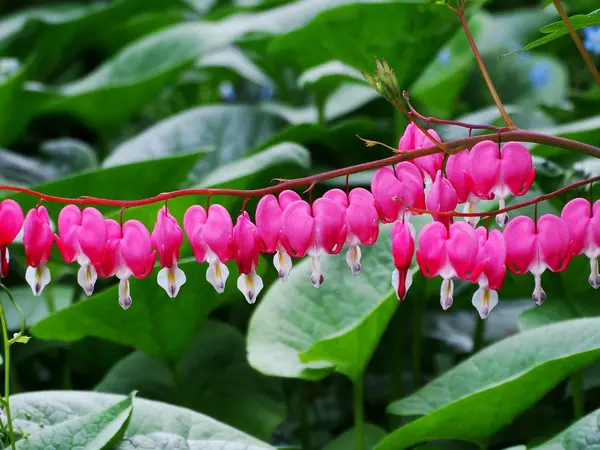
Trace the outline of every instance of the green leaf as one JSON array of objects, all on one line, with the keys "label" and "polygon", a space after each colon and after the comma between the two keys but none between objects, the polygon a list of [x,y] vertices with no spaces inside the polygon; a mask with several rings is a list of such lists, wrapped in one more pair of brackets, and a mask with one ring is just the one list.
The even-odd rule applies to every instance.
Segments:
[{"label": "green leaf", "polygon": [[567,376],[600,358],[600,319],[579,319],[541,327],[520,333],[488,347],[447,372],[412,395],[391,404],[388,409],[393,414],[412,416],[423,416],[390,434],[376,449],[380,450],[408,448],[419,443],[440,439],[452,439],[463,440],[483,445],[500,429],[532,405]]},{"label": "green leaf", "polygon": [[[117,443],[123,438],[131,417],[133,409],[134,393],[115,404],[100,410],[92,411],[87,414],[64,418],[64,414],[56,414],[67,420],[57,423],[52,423],[51,426],[40,428],[27,434],[24,438],[17,442],[17,448],[24,450],[45,450],[51,441],[53,449],[62,450],[72,449],[74,445],[80,450],[100,450]],[[10,408],[14,411],[19,409],[18,400],[13,400]],[[44,408],[44,413],[49,414],[49,410]],[[40,419],[36,414],[35,419]]]},{"label": "green leaf", "polygon": [[[250,322],[248,336],[248,358],[251,366],[268,375],[319,380],[335,370],[355,380],[362,373],[398,303],[390,282],[394,266],[390,250],[390,226],[382,226],[378,241],[372,247],[363,247],[362,270],[359,276],[351,275],[343,255],[323,256],[321,260],[325,282],[317,291],[309,281],[311,261],[306,259],[295,265],[287,282],[275,281],[255,310]],[[409,298],[417,293],[409,290]],[[420,224],[424,219],[419,218],[415,223]]]},{"label": "green leaf", "polygon": [[[87,196],[128,200],[148,197],[179,188],[200,157],[201,153],[191,153],[115,167],[101,169],[94,171],[81,173],[37,186],[33,189],[49,195],[77,198],[81,196]],[[24,211],[37,205],[38,199],[27,194],[17,194],[10,197],[20,204]],[[51,216],[56,217],[64,204],[48,202],[44,204]],[[115,207],[98,207],[105,211]],[[159,179],[161,184],[156,184]]]},{"label": "green leaf", "polygon": [[225,292],[220,295],[206,282],[204,275],[205,267],[191,261],[179,265],[187,273],[187,281],[176,299],[169,299],[164,291],[156,283],[157,268],[144,280],[131,279],[131,293],[134,304],[126,311],[122,310],[118,303],[118,286],[116,285],[58,312],[36,324],[30,331],[36,338],[50,340],[74,341],[89,336],[97,337],[132,346],[153,356],[165,363],[174,363],[184,354],[199,325],[204,322],[211,311],[234,297],[239,300],[240,295],[235,286],[234,280],[229,280]]},{"label": "green leaf", "polygon": [[258,85],[265,86],[271,86],[273,83],[269,78],[245,53],[235,46],[231,46],[219,51],[210,53],[200,58],[198,62],[198,67],[203,68],[221,68],[228,69],[242,77],[253,82]]},{"label": "green leaf", "polygon": [[[233,448],[241,450],[274,450],[271,446],[211,418],[184,408],[158,402],[137,398],[133,402],[133,412],[123,440],[111,448],[115,450],[201,448],[205,450],[221,450],[225,448]],[[54,427],[87,414],[98,413],[118,401],[122,400],[124,396],[90,392],[70,391],[42,391],[11,396],[11,409],[13,413],[15,427],[30,435],[48,427]]]},{"label": "green leaf", "polygon": [[214,105],[190,109],[160,122],[117,147],[102,163],[106,167],[168,156],[175,154],[193,152],[204,148],[208,153],[198,164],[192,173],[195,182],[215,168],[230,162],[257,146],[274,133],[276,129],[275,117],[252,106],[238,105]]},{"label": "green leaf", "polygon": [[262,375],[252,369],[247,363],[244,337],[233,327],[219,322],[209,321],[202,327],[180,362],[178,374],[176,379],[167,367],[140,351],[134,352],[116,364],[95,389],[100,392],[125,393],[134,389],[139,391],[141,397],[165,401],[177,401],[178,405],[193,409],[262,439],[269,439],[275,428],[285,419],[285,407],[280,380]]},{"label": "green leaf", "polygon": [[311,68],[301,74],[297,82],[300,87],[306,88],[315,93],[319,101],[324,102],[329,95],[336,90],[342,82],[350,82],[364,84],[364,79],[360,71],[339,61],[329,61]]},{"label": "green leaf", "polygon": [[[573,122],[532,130],[538,132],[566,138],[594,145],[600,145],[600,115],[586,118]],[[531,144],[530,147],[532,154],[550,158],[564,153],[563,149],[541,144]]]},{"label": "green leaf", "polygon": [[[330,442],[325,446],[323,450],[345,450],[355,448],[356,443],[355,428],[348,430]],[[366,423],[364,426],[364,450],[373,450],[378,442],[386,436],[385,430],[375,425]]]},{"label": "green leaf", "polygon": [[533,447],[531,450],[575,450],[592,450],[596,448],[600,445],[600,410],[596,410],[579,420],[569,427],[541,445]]},{"label": "green leaf", "polygon": [[[523,52],[544,45],[561,37],[569,33],[563,21],[562,20],[549,24],[539,30],[543,33],[547,35],[528,44],[518,51],[506,54],[505,56]],[[581,14],[570,17],[570,19],[574,29],[578,30],[586,27],[600,24],[600,9],[598,9],[586,15]],[[552,3],[551,0],[548,4]]]},{"label": "green leaf", "polygon": [[[452,18],[452,12],[434,5],[426,5],[419,1],[401,2],[353,3],[322,12],[309,24],[298,30],[273,38],[269,47],[269,53],[274,57],[291,64],[299,70],[309,69],[331,60],[337,60],[356,69],[371,72],[376,57],[384,57],[396,71],[400,86],[408,87],[421,72],[421,68],[431,60],[437,50],[458,27],[458,23]],[[322,39],[325,34],[328,38]]]},{"label": "green leaf", "polygon": [[[56,310],[62,310],[70,305],[73,291],[73,286],[57,285],[51,285],[48,289],[43,292],[40,297],[34,296],[29,286],[21,286],[10,288],[11,293],[25,316],[27,326],[30,327],[47,317],[51,315],[48,304],[49,300],[53,302],[53,305]],[[21,326],[21,317],[13,307],[10,301],[3,291],[0,295],[0,300],[6,316],[7,325],[7,329],[11,331],[19,330]]]}]

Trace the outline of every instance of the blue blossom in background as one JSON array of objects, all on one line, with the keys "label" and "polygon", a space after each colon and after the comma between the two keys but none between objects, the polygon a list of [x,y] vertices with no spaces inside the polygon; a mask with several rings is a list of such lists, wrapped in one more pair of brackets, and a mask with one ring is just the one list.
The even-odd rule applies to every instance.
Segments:
[{"label": "blue blossom in background", "polygon": [[235,101],[236,97],[236,93],[233,84],[229,81],[224,81],[220,83],[219,88],[219,92],[221,97],[224,101],[229,102]]},{"label": "blue blossom in background", "polygon": [[584,29],[585,40],[584,43],[585,48],[589,51],[596,54],[600,54],[600,25],[595,26],[591,26]]},{"label": "blue blossom in background", "polygon": [[260,87],[259,97],[260,95],[261,100],[270,100],[273,98],[274,94],[274,89],[272,85],[264,85]]},{"label": "blue blossom in background", "polygon": [[452,56],[450,49],[447,47],[443,47],[438,53],[436,57],[436,60],[440,65],[445,66],[449,64]]},{"label": "blue blossom in background", "polygon": [[[522,47],[521,43],[516,40],[513,40],[509,42],[508,47],[508,51],[511,53],[519,51]],[[528,60],[531,58],[531,54],[528,50],[523,52],[519,53],[518,52],[517,57],[522,60]]]},{"label": "blue blossom in background", "polygon": [[551,77],[551,68],[550,64],[546,61],[536,61],[532,66],[529,73],[529,78],[531,85],[535,88],[539,88],[544,86],[550,81]]}]

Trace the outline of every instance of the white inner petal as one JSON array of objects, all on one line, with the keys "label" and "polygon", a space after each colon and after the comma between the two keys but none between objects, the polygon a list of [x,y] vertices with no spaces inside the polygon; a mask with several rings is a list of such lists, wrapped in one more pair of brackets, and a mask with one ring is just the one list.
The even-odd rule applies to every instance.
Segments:
[{"label": "white inner petal", "polygon": [[452,278],[444,278],[441,284],[440,295],[440,303],[443,309],[446,310],[452,306],[453,302],[453,282]]},{"label": "white inner petal", "polygon": [[83,289],[87,296],[91,296],[94,290],[95,283],[98,277],[94,266],[90,264],[88,259],[88,263],[83,264],[78,271],[77,278],[78,283]]},{"label": "white inner petal", "polygon": [[353,245],[348,248],[346,254],[346,261],[348,266],[350,270],[354,275],[358,275],[361,271],[361,263],[360,265],[361,257],[361,248],[357,245]]},{"label": "white inner petal", "polygon": [[310,278],[311,282],[315,288],[319,288],[324,281],[324,277],[321,270],[321,266],[319,258],[321,256],[311,256],[312,264],[312,270]]},{"label": "white inner petal", "polygon": [[292,268],[292,260],[289,254],[283,249],[279,249],[275,254],[273,258],[273,264],[277,271],[280,278],[284,282],[288,280],[290,272]]},{"label": "white inner petal", "polygon": [[534,274],[535,286],[534,291],[532,297],[535,302],[538,306],[543,304],[545,302],[546,298],[546,294],[541,285],[541,273],[539,274]]},{"label": "white inner petal", "polygon": [[486,284],[482,284],[477,290],[474,294],[472,298],[472,304],[477,310],[482,320],[483,319],[487,318],[489,314],[498,303],[498,295],[496,291],[489,288]]},{"label": "white inner petal", "polygon": [[122,308],[126,310],[131,306],[132,300],[130,294],[130,287],[129,278],[120,279],[119,286],[119,303]]},{"label": "white inner petal", "polygon": [[225,284],[229,275],[229,271],[226,265],[224,264],[217,258],[210,261],[209,266],[206,273],[206,278],[209,283],[213,286],[218,293],[223,293],[225,288]]},{"label": "white inner petal", "polygon": [[25,276],[27,283],[31,286],[33,294],[36,296],[40,295],[45,287],[50,283],[51,279],[51,275],[49,270],[45,263],[41,263],[38,267],[34,268],[30,266],[27,268]]},{"label": "white inner petal", "polygon": [[242,292],[246,300],[250,304],[254,304],[257,297],[263,288],[263,282],[260,276],[257,275],[254,268],[250,274],[242,274],[238,277],[237,284],[238,289]]},{"label": "white inner petal", "polygon": [[[477,206],[477,202],[473,202],[470,196],[468,200],[464,205],[463,208],[463,212],[465,213],[469,213],[478,212]],[[465,221],[470,224],[474,227],[476,226],[480,219],[480,217],[468,216],[470,217],[465,217]]]},{"label": "white inner petal", "polygon": [[599,267],[597,258],[591,258],[590,261],[590,276],[588,280],[590,285],[595,289],[598,289],[600,286],[600,280]]},{"label": "white inner petal", "polygon": [[170,268],[165,267],[160,270],[157,276],[157,281],[158,285],[164,289],[170,298],[175,298],[178,294],[181,287],[185,283],[187,279],[185,273],[175,264]]}]

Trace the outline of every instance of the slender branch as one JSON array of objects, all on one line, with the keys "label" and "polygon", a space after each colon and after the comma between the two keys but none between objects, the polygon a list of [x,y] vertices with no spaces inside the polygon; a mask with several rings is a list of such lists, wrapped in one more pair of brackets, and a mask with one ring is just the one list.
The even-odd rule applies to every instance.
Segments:
[{"label": "slender branch", "polygon": [[514,130],[516,127],[505,108],[497,92],[480,54],[466,20],[464,12],[464,2],[456,9],[451,8],[460,21],[470,45],[478,65],[490,92],[497,106],[509,129]]},{"label": "slender branch", "polygon": [[573,407],[574,419],[577,420],[584,416],[584,399],[583,376],[580,370],[573,373],[571,377],[571,382],[573,398]]},{"label": "slender branch", "polygon": [[409,113],[415,117],[428,123],[432,123],[457,126],[464,128],[471,129],[478,129],[495,131],[497,132],[508,131],[508,128],[504,127],[499,127],[491,125],[479,124],[472,124],[464,122],[459,121],[439,119],[434,117],[426,117],[419,113],[411,104],[409,95],[407,91],[403,91],[403,96],[409,107],[410,111]]},{"label": "slender branch", "polygon": [[561,0],[553,0],[554,5],[557,10],[569,33],[586,64],[588,68],[592,74],[597,84],[600,86],[600,73],[594,64],[589,55],[575,29],[569,17],[560,1]]},{"label": "slender branch", "polygon": [[[287,189],[292,189],[302,186],[309,186],[330,179],[375,169],[395,164],[422,156],[440,153],[440,148],[434,146],[416,150],[402,152],[386,158],[366,163],[351,166],[300,178],[280,181],[277,185],[253,190],[243,190],[216,188],[202,188],[178,190],[139,200],[121,200],[82,196],[77,198],[60,197],[46,194],[26,188],[7,185],[0,185],[0,190],[19,192],[34,196],[45,201],[61,203],[85,205],[104,205],[128,208],[156,203],[175,198],[194,195],[204,195],[209,196],[220,195],[242,197],[259,197],[269,194],[275,194]],[[558,147],[600,158],[600,148],[591,145],[568,139],[524,130],[512,130],[497,134],[492,134],[471,137],[445,142],[445,146],[448,152],[455,153],[487,140],[494,142],[504,142],[513,141],[535,143]],[[481,216],[486,214],[478,213],[473,216]]]},{"label": "slender branch", "polygon": [[600,180],[600,176],[594,177],[571,184],[550,193],[538,196],[530,200],[519,203],[500,209],[493,211],[485,211],[470,213],[465,213],[453,211],[430,211],[425,209],[413,208],[407,205],[401,199],[397,199],[406,205],[408,211],[420,214],[428,214],[441,216],[464,217],[492,217],[504,213],[519,209],[528,206],[533,205],[560,195],[568,191]]}]

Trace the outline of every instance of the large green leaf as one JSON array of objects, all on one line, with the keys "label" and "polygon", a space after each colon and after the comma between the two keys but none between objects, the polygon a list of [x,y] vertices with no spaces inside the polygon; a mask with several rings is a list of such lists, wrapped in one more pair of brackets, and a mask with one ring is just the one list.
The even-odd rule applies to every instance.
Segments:
[{"label": "large green leaf", "polygon": [[567,376],[600,358],[600,319],[579,319],[541,327],[520,333],[490,346],[447,372],[412,395],[389,405],[389,411],[394,414],[410,416],[424,416],[390,434],[377,448],[401,450],[423,442],[439,439],[455,439],[484,444],[500,429],[528,408]]},{"label": "large green leaf", "polygon": [[533,447],[532,450],[592,450],[597,449],[600,445],[600,410],[596,410],[581,419],[543,444]]},{"label": "large green leaf", "polygon": [[227,285],[225,292],[220,295],[209,285],[204,276],[206,265],[199,265],[194,261],[180,264],[180,268],[187,273],[187,281],[176,299],[169,299],[164,291],[156,283],[156,269],[144,280],[131,279],[131,294],[134,302],[127,311],[123,311],[118,303],[118,286],[114,286],[58,312],[36,324],[31,330],[34,336],[43,339],[52,339],[66,341],[75,341],[87,336],[97,337],[132,346],[149,354],[168,364],[174,364],[183,355],[194,336],[199,325],[204,322],[211,311],[233,297],[238,300],[243,299],[237,290],[232,276]]},{"label": "large green leaf", "polygon": [[436,5],[427,5],[422,2],[403,1],[405,2],[391,2],[357,3],[338,7],[321,13],[308,25],[298,30],[273,38],[269,48],[269,53],[276,57],[293,65],[302,71],[332,60],[338,60],[359,70],[371,71],[376,56],[386,58],[395,69],[401,86],[409,86],[419,74],[423,66],[429,62],[438,49],[458,27],[458,23],[452,16],[451,12]]},{"label": "large green leaf", "polygon": [[[250,364],[258,370],[269,375],[310,379],[319,379],[336,370],[355,380],[362,373],[398,304],[391,285],[391,274],[394,268],[390,248],[390,226],[381,226],[379,239],[373,246],[363,248],[362,271],[358,276],[351,275],[343,255],[321,257],[325,282],[317,291],[309,281],[311,261],[307,259],[295,265],[287,282],[277,281],[268,291],[256,309],[250,321],[248,336],[248,356]],[[409,292],[407,301],[416,300],[414,290]]]},{"label": "large green leaf", "polygon": [[142,397],[169,402],[176,402],[181,406],[190,408],[263,439],[269,439],[275,428],[285,419],[285,409],[280,381],[275,378],[264,376],[253,370],[247,363],[244,337],[234,328],[219,322],[209,321],[202,327],[180,362],[176,378],[165,365],[139,351],[134,352],[116,364],[95,389],[100,392],[123,393],[137,390]]},{"label": "large green leaf", "polygon": [[[17,442],[17,448],[23,450],[46,450],[49,442],[53,443],[52,448],[56,450],[66,450],[71,449],[75,446],[82,450],[101,450],[122,440],[132,414],[134,393],[119,402],[99,411],[92,411],[84,415],[78,415],[47,427],[41,427],[33,431]],[[43,411],[48,415],[48,409]],[[36,413],[35,420],[39,419]],[[13,402],[12,408],[16,409]]]},{"label": "large green leaf", "polygon": [[[188,174],[200,157],[201,153],[191,153],[176,156],[86,172],[64,178],[37,186],[33,189],[49,195],[77,198],[81,196],[99,197],[126,200],[132,200],[148,197],[179,188],[187,178]],[[17,194],[11,197],[19,203],[24,210],[34,207],[39,200],[35,197],[24,194]],[[56,216],[64,204],[48,202],[45,205],[51,215]],[[161,184],[156,184],[159,179]]]},{"label": "large green leaf", "polygon": [[113,166],[138,161],[158,158],[180,153],[186,153],[204,149],[210,151],[199,163],[194,171],[195,181],[215,168],[230,162],[261,143],[275,132],[276,122],[272,115],[250,106],[240,105],[215,105],[213,106],[204,106],[188,110],[162,121],[120,145],[105,160],[103,166]]},{"label": "large green leaf", "polygon": [[[327,444],[323,450],[347,450],[356,447],[356,440],[355,429],[353,428],[348,430]],[[377,443],[386,436],[386,431],[377,426],[370,424],[364,424],[364,450],[370,450],[374,449]]]},{"label": "large green leaf", "polygon": [[[187,409],[149,400],[137,398],[133,401],[133,412],[123,440],[111,448],[115,450],[169,449],[200,448],[204,450],[221,450],[225,448],[244,450],[274,450],[271,446],[211,418]],[[42,391],[11,396],[11,408],[13,416],[17,418],[14,422],[16,428],[28,434],[36,433],[47,427],[54,427],[87,414],[99,412],[122,400],[123,396],[99,393],[76,391]]]},{"label": "large green leaf", "polygon": [[[26,319],[26,324],[29,328],[50,315],[51,316],[50,305],[56,310],[64,309],[70,305],[73,294],[74,286],[58,285],[54,285],[48,286],[40,296],[35,296],[29,286],[22,285],[14,288],[10,288],[11,294],[21,309]],[[21,325],[21,318],[17,311],[15,310],[4,292],[0,292],[0,301],[4,310],[6,315],[7,329],[10,331],[16,331],[20,329]]]}]

